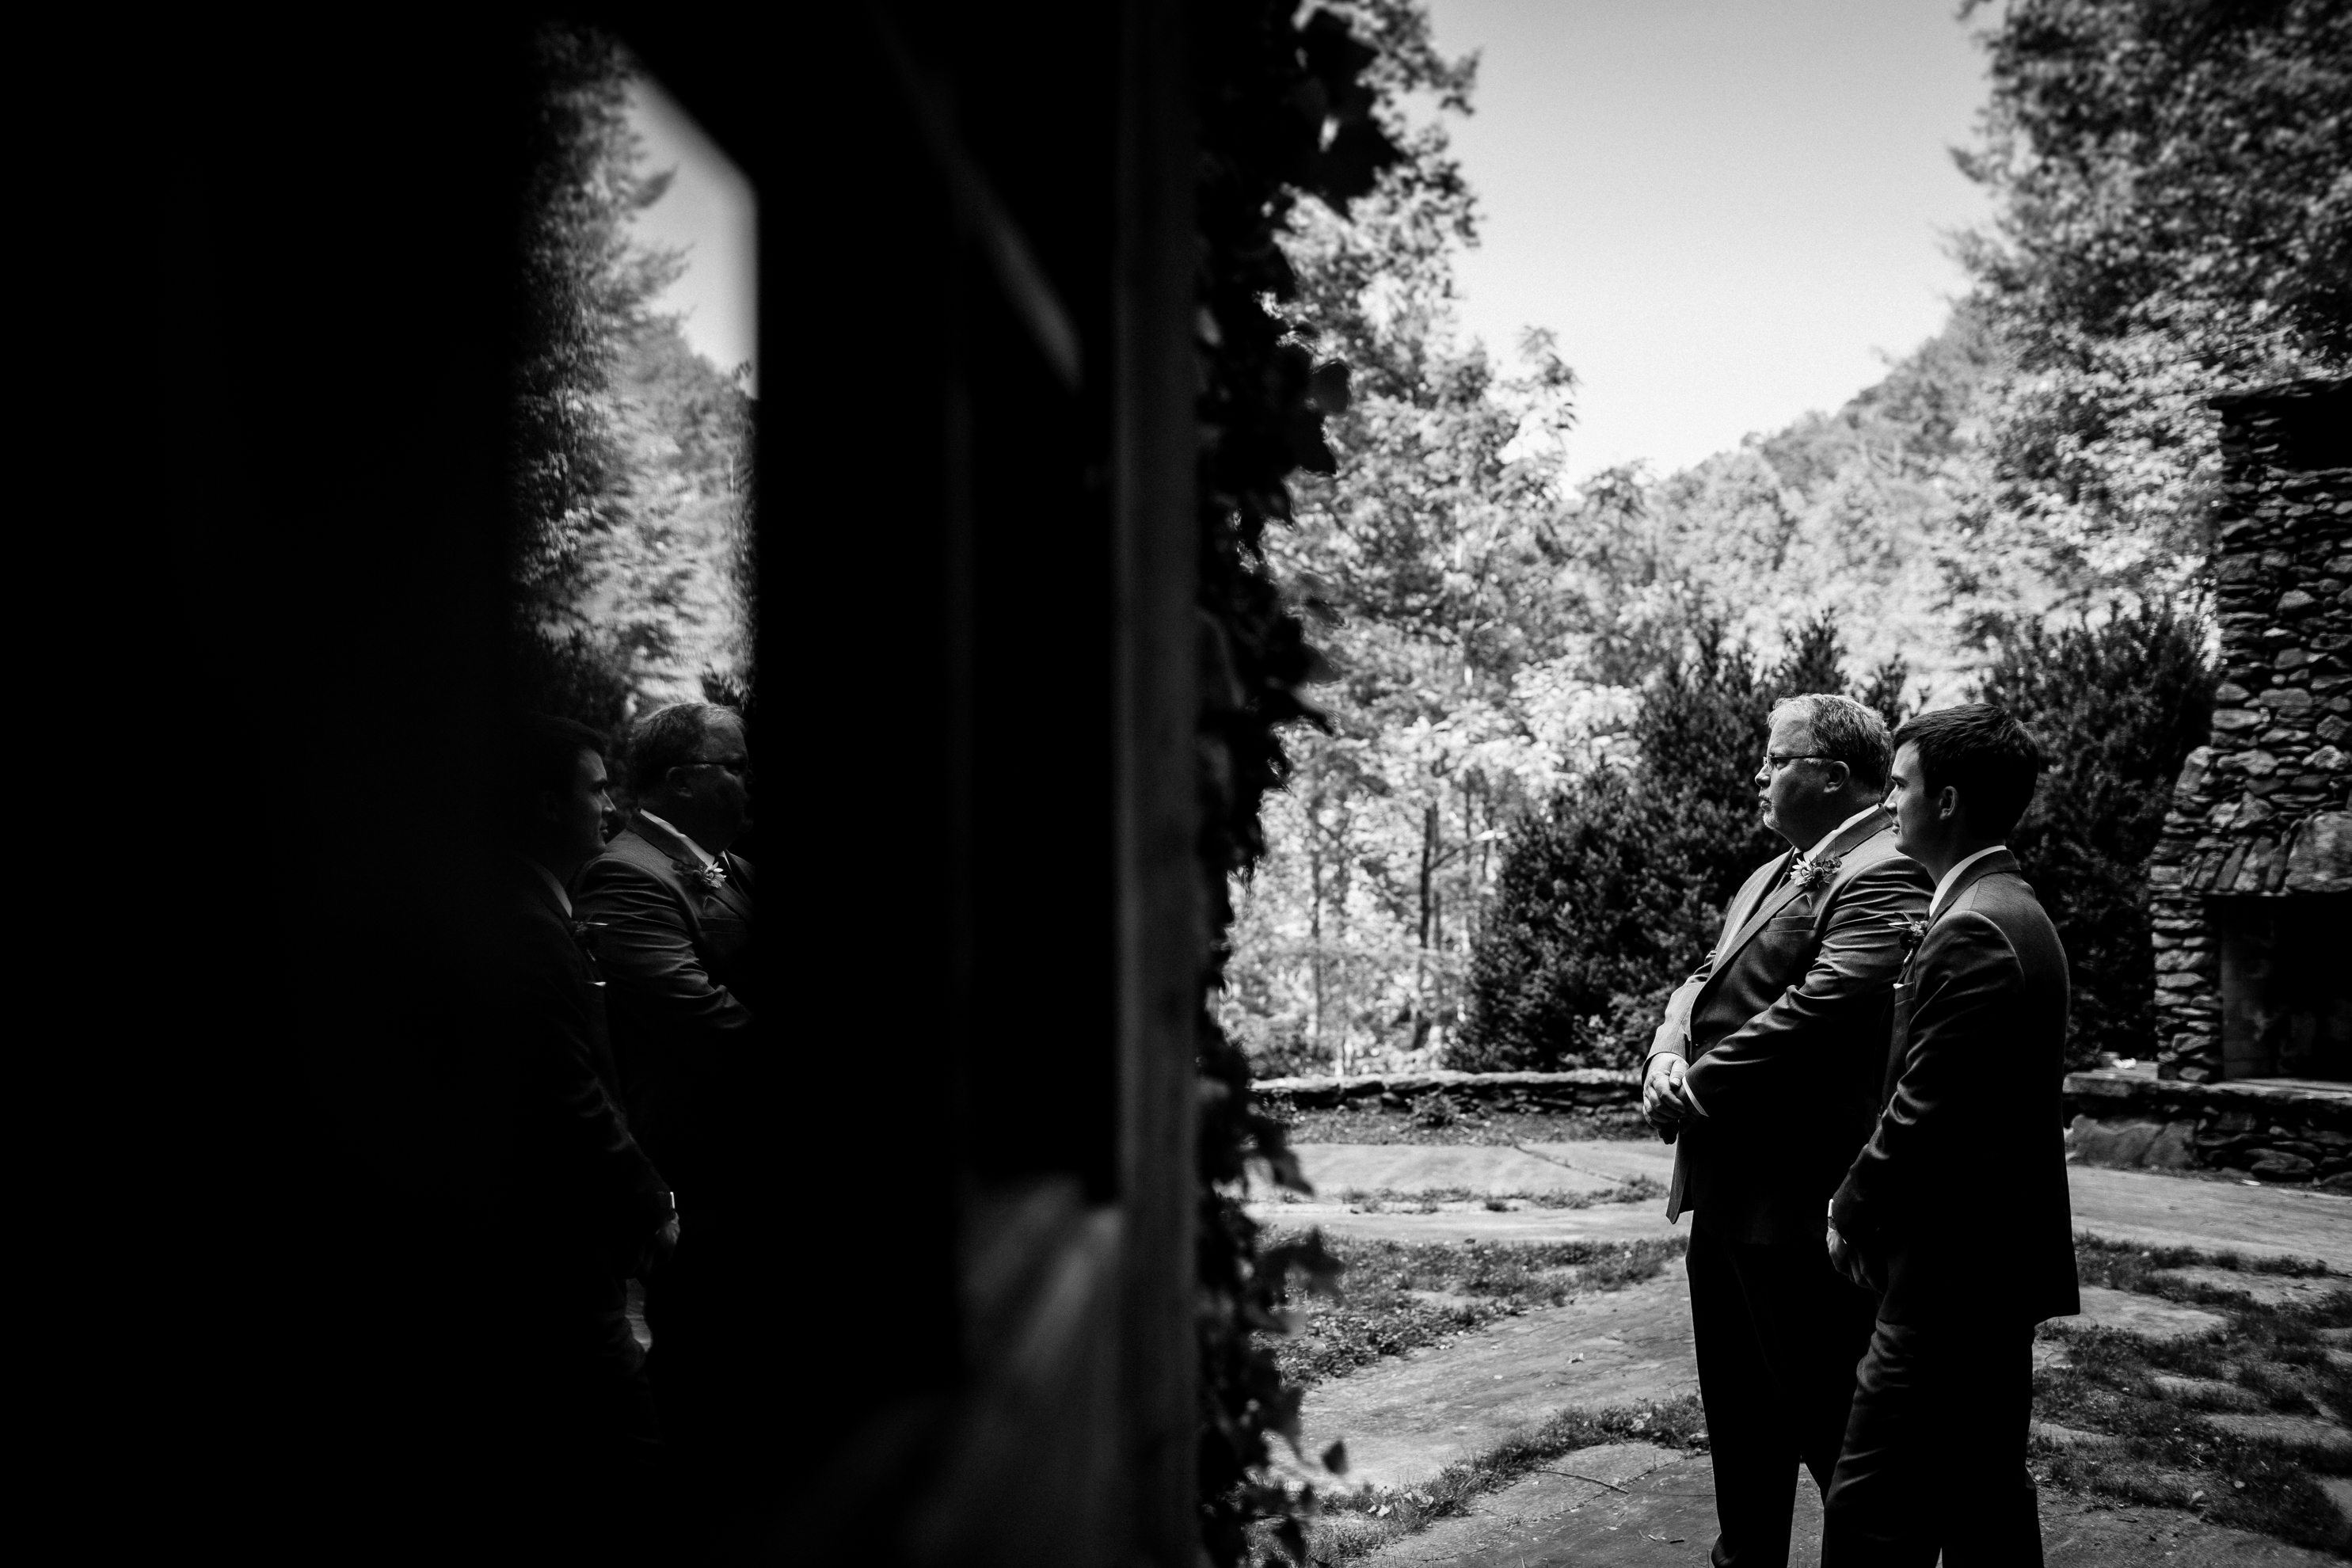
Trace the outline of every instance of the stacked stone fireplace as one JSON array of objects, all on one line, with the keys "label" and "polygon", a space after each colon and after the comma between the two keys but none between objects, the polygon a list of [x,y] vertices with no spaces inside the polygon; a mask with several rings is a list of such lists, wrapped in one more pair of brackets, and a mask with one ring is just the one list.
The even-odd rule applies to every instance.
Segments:
[{"label": "stacked stone fireplace", "polygon": [[2221,673],[2210,742],[2189,757],[2149,872],[2156,953],[2158,1077],[2189,1083],[2244,1079],[2352,1080],[2352,380],[2294,384],[2221,398],[2225,488],[2217,564]]}]

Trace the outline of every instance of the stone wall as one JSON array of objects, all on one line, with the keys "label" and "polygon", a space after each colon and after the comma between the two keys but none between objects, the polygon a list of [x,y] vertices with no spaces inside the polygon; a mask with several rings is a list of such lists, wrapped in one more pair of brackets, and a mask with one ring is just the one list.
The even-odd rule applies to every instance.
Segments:
[{"label": "stone wall", "polygon": [[2223,419],[2224,489],[2216,559],[2222,673],[2210,743],[2189,755],[2149,870],[2156,973],[2157,1057],[2160,1076],[2198,1082],[2223,1076],[2221,952],[2210,900],[2352,891],[2352,381],[2308,383],[2214,399]]},{"label": "stone wall", "polygon": [[2341,1090],[2265,1083],[2198,1083],[2123,1071],[2094,1071],[2069,1075],[2063,1082],[2070,1153],[2085,1163],[2129,1168],[2221,1171],[2270,1182],[2316,1184],[2352,1192],[2352,1085]]},{"label": "stone wall", "polygon": [[1258,1099],[1278,1113],[1345,1109],[1407,1110],[1440,1103],[1455,1114],[1606,1114],[1638,1110],[1641,1073],[1636,1069],[1586,1068],[1557,1073],[1519,1072],[1470,1073],[1449,1071],[1345,1078],[1281,1078],[1257,1080],[1252,1087]]}]

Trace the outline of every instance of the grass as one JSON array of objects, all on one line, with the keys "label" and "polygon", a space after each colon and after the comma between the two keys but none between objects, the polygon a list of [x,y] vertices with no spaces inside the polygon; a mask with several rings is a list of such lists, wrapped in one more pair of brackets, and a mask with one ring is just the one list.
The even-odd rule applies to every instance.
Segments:
[{"label": "grass", "polygon": [[[2266,1305],[2222,1282],[2165,1278],[2166,1271],[2201,1265],[2247,1276],[2325,1277],[2323,1265],[2177,1248],[2144,1248],[2081,1237],[2076,1250],[2081,1282],[2160,1298],[2221,1314],[2227,1326],[2201,1336],[2158,1342],[2061,1320],[2042,1328],[2043,1338],[2063,1342],[2068,1363],[2035,1373],[2035,1419],[2099,1436],[2095,1443],[2067,1447],[2036,1436],[2029,1459],[2045,1487],[2116,1504],[2188,1509],[2214,1522],[2303,1545],[2340,1549],[2341,1517],[2313,1477],[2352,1473],[2352,1457],[2317,1445],[2231,1433],[2206,1419],[2231,1407],[2345,1422],[2352,1417],[2352,1371],[2326,1352],[2352,1336],[2352,1288],[2305,1301]],[[1520,1313],[1654,1277],[1684,1250],[1681,1237],[1626,1243],[1404,1243],[1341,1237],[1325,1243],[1345,1266],[1340,1299],[1307,1301],[1294,1311],[1298,1332],[1275,1344],[1286,1375],[1309,1385]],[[1327,1496],[1309,1537],[1310,1560],[1337,1568],[1444,1518],[1584,1447],[1634,1439],[1694,1452],[1706,1448],[1706,1426],[1696,1398],[1599,1411],[1570,1410],[1418,1485]],[[2158,1374],[2209,1380],[2235,1391],[2165,1392]]]},{"label": "grass", "polygon": [[[2203,1335],[2162,1342],[2061,1321],[2043,1329],[2043,1337],[2063,1342],[2069,1365],[2045,1367],[2035,1375],[2036,1419],[2109,1436],[2113,1443],[2067,1447],[2036,1437],[2032,1458],[2046,1480],[2063,1489],[2130,1504],[2188,1508],[2216,1522],[2314,1547],[2335,1545],[2343,1528],[2336,1510],[2312,1477],[2352,1473],[2352,1456],[2318,1446],[2229,1432],[2204,1418],[2231,1407],[2342,1421],[2352,1417],[2352,1371],[2329,1359],[2322,1331],[2352,1327],[2352,1289],[2339,1289],[2314,1302],[2262,1305],[2245,1292],[2213,1283],[2158,1278],[2164,1271],[2200,1264],[2242,1274],[2314,1277],[2326,1273],[2320,1265],[2174,1248],[2148,1249],[2085,1238],[2076,1244],[2082,1282],[2146,1294],[2219,1312],[2228,1326]],[[2207,1380],[2237,1392],[2168,1393],[2153,1381],[2160,1373]]]},{"label": "grass", "polygon": [[1580,1192],[1553,1191],[1502,1194],[1456,1187],[1412,1190],[1342,1188],[1312,1198],[1277,1188],[1275,1200],[1283,1203],[1332,1201],[1348,1203],[1352,1212],[1433,1214],[1447,1204],[1482,1204],[1486,1210],[1501,1212],[1518,1206],[1555,1209],[1581,1209],[1598,1205],[1663,1199],[1667,1189],[1652,1177],[1637,1174],[1606,1188]]},{"label": "grass", "polygon": [[1431,1480],[1410,1487],[1367,1489],[1328,1499],[1309,1534],[1309,1561],[1335,1566],[1352,1562],[1445,1518],[1463,1513],[1476,1498],[1501,1489],[1578,1450],[1609,1443],[1638,1441],[1687,1452],[1704,1452],[1708,1445],[1704,1418],[1696,1394],[1675,1400],[1591,1411],[1570,1409],[1559,1413],[1531,1432],[1513,1436],[1485,1454],[1444,1467]]},{"label": "grass", "polygon": [[1615,1289],[1652,1278],[1685,1251],[1686,1238],[1678,1236],[1624,1243],[1578,1240],[1546,1243],[1412,1243],[1326,1236],[1325,1247],[1343,1265],[1338,1299],[1311,1298],[1293,1304],[1296,1332],[1274,1342],[1275,1357],[1286,1378],[1307,1386],[1538,1308],[1560,1305],[1578,1296]]}]

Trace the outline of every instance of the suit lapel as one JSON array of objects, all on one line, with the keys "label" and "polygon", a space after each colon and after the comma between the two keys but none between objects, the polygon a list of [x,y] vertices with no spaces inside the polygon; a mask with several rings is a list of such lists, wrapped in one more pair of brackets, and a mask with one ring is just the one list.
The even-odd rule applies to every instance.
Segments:
[{"label": "suit lapel", "polygon": [[[1730,959],[1764,925],[1803,890],[1794,878],[1784,878],[1775,890],[1748,915],[1739,929],[1717,952],[1714,974],[1720,975]],[[1823,859],[1841,858],[1888,827],[1882,815],[1874,813],[1833,837],[1823,848]],[[1793,849],[1778,863],[1784,868],[1794,856]]]},{"label": "suit lapel", "polygon": [[1713,956],[1717,968],[1744,938],[1748,921],[1759,902],[1767,896],[1764,889],[1770,889],[1781,885],[1794,853],[1794,849],[1785,852],[1763,868],[1742,888],[1727,917]]},{"label": "suit lapel", "polygon": [[748,899],[733,886],[732,858],[723,853],[716,858],[728,877],[714,888],[704,876],[692,848],[678,835],[664,830],[659,825],[645,820],[641,814],[634,825],[640,837],[671,860],[688,887],[716,898],[740,918],[749,921],[752,917]]},{"label": "suit lapel", "polygon": [[731,855],[722,854],[719,858],[726,873],[725,879],[712,891],[720,901],[726,904],[740,918],[748,922],[753,918],[748,896],[740,889],[737,879],[737,863]]},{"label": "suit lapel", "polygon": [[2004,846],[1993,851],[1969,867],[1952,887],[1928,920],[1931,926],[1956,905],[1963,894],[1977,882],[1989,876],[2002,873],[2017,874],[2019,868],[2013,854]]}]

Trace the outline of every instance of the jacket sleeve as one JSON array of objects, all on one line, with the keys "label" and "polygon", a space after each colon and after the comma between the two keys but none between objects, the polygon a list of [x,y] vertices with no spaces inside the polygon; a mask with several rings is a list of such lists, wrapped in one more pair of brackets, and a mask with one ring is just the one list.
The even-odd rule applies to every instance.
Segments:
[{"label": "jacket sleeve", "polygon": [[1871,1137],[1851,1168],[1832,1201],[1832,1218],[1841,1233],[1858,1240],[1880,1237],[1905,1205],[1912,1184],[1960,1163],[1971,1131],[1966,1104],[1972,1073],[1983,1072],[1984,1042],[2001,1027],[2003,1011],[2022,983],[2022,968],[2000,928],[1980,914],[1962,910],[1939,921],[1914,967],[1916,986],[1897,1082]]},{"label": "jacket sleeve", "polygon": [[1714,1121],[1760,1124],[1777,1121],[1811,1100],[1820,1091],[1823,1034],[1843,1034],[1852,1009],[1878,1006],[1889,994],[1903,964],[1902,931],[1906,921],[1924,912],[1929,897],[1924,872],[1906,858],[1890,857],[1860,870],[1835,896],[1818,950],[1801,980],[1706,1053],[1691,1068],[1685,1086],[1700,1113]]},{"label": "jacket sleeve", "polygon": [[575,900],[583,918],[604,922],[596,949],[598,963],[613,987],[626,990],[632,1002],[662,1016],[669,1041],[689,1050],[700,1042],[729,1043],[748,1034],[751,1025],[751,1011],[740,998],[710,978],[696,951],[687,917],[671,889],[643,869],[609,855],[590,862],[581,874]]},{"label": "jacket sleeve", "polygon": [[1688,1033],[1689,1017],[1698,994],[1712,972],[1713,957],[1710,953],[1708,960],[1670,995],[1662,1023],[1654,1033],[1651,1049],[1643,1065],[1646,1075],[1649,1061],[1661,1055],[1669,1055],[1686,1059],[1689,1054]]},{"label": "jacket sleeve", "polygon": [[576,957],[554,945],[569,938],[531,931],[520,934],[518,962],[506,977],[509,1046],[520,1110],[541,1131],[535,1146],[545,1152],[550,1167],[536,1173],[533,1183],[587,1205],[589,1225],[619,1258],[626,1259],[647,1243],[672,1206],[667,1185],[635,1140],[596,1069],[592,1045],[594,1034],[585,1009],[595,1002],[583,976],[571,973]]}]

